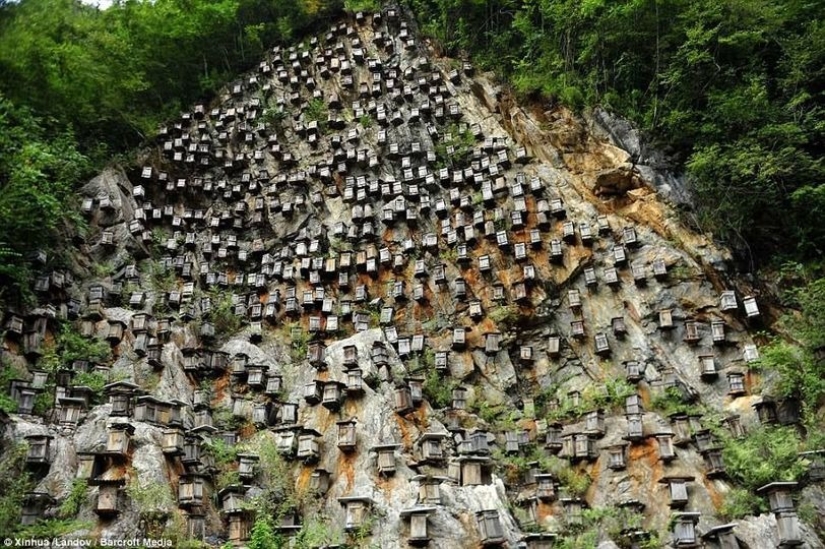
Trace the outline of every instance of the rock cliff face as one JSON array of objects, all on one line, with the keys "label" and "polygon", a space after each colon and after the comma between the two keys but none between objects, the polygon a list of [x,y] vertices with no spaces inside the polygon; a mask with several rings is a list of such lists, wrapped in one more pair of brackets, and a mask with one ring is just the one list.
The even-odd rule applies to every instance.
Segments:
[{"label": "rock cliff face", "polygon": [[[788,403],[763,402],[747,363],[758,356],[750,332],[764,328],[757,298],[747,284],[728,273],[729,253],[681,225],[668,199],[688,201],[677,181],[639,163],[639,142],[593,130],[560,108],[547,112],[524,108],[467,63],[433,57],[406,15],[392,8],[379,15],[359,15],[291,48],[278,48],[208,105],[198,105],[168,125],[137,167],[107,170],[84,187],[84,207],[91,228],[67,271],[47,272],[35,282],[42,308],[7,312],[4,361],[18,373],[9,390],[19,406],[5,420],[4,447],[25,440],[39,483],[26,500],[23,519],[31,523],[55,515],[60,504],[79,491],[78,526],[68,537],[103,539],[143,537],[244,544],[256,520],[265,517],[296,546],[546,547],[576,532],[592,532],[592,547],[770,547],[799,541],[812,548],[824,546],[790,508],[724,525],[719,509],[729,489],[718,436],[720,427],[735,437],[760,421],[756,409],[793,423]],[[109,342],[114,354],[98,363],[83,355],[38,371],[48,361],[59,324],[72,335]]]}]

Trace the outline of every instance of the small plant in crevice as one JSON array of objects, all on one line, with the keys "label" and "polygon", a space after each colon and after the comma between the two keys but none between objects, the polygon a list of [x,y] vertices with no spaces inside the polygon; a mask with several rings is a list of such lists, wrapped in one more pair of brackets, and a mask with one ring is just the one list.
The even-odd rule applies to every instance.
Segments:
[{"label": "small plant in crevice", "polygon": [[288,326],[289,330],[291,344],[290,353],[291,357],[294,362],[300,362],[306,359],[309,346],[310,335],[300,328],[297,323]]},{"label": "small plant in crevice", "polygon": [[751,491],[740,488],[734,488],[725,494],[722,504],[719,510],[720,515],[727,520],[734,520],[743,518],[752,515],[757,515],[768,510],[765,500]]},{"label": "small plant in crevice", "polygon": [[433,408],[440,409],[447,408],[452,405],[452,391],[459,384],[454,380],[445,380],[435,369],[431,369],[427,374],[422,387],[423,394]]},{"label": "small plant in crevice", "polygon": [[519,310],[517,306],[512,304],[510,305],[498,305],[490,309],[487,313],[488,318],[504,329],[506,329],[515,324],[519,316]]},{"label": "small plant in crevice", "polygon": [[350,534],[351,539],[357,544],[357,547],[363,547],[363,544],[371,537],[377,518],[371,515],[362,520],[362,521]]},{"label": "small plant in crevice", "polygon": [[224,440],[214,437],[208,445],[208,449],[214,460],[216,465],[219,469],[223,469],[236,461],[238,451],[236,446],[227,444]]},{"label": "small plant in crevice", "polygon": [[659,412],[664,416],[668,416],[675,413],[683,413],[692,414],[699,411],[698,407],[685,399],[683,392],[677,387],[667,387],[664,391],[652,398],[651,403],[651,409]]},{"label": "small plant in crevice", "polygon": [[38,521],[32,525],[19,528],[16,533],[18,536],[33,539],[53,539],[78,530],[90,529],[93,525],[91,522],[81,521],[73,519],[58,519],[51,518]]},{"label": "small plant in crevice", "polygon": [[269,107],[264,109],[262,116],[262,122],[268,126],[274,127],[277,131],[282,129],[282,124],[289,116],[287,112],[282,109],[274,107]]},{"label": "small plant in crevice", "polygon": [[530,516],[530,512],[522,507],[514,506],[511,511],[521,530],[528,533],[535,533],[542,532],[543,530],[542,526]]},{"label": "small plant in crevice", "polygon": [[358,120],[360,125],[365,129],[371,128],[373,124],[373,120],[372,119],[369,115],[366,114],[361,116]]},{"label": "small plant in crevice", "polygon": [[[110,345],[105,341],[96,337],[89,338],[82,335],[70,324],[61,324],[55,347],[57,354],[57,359],[59,364],[69,364],[75,360],[87,360],[94,363],[106,362],[112,358],[112,350]],[[52,369],[46,363],[44,369]]]},{"label": "small plant in crevice", "polygon": [[367,13],[374,13],[379,11],[381,6],[381,0],[344,0],[344,10],[350,13],[364,12]]},{"label": "small plant in crevice", "polygon": [[591,477],[584,471],[579,470],[572,467],[567,467],[558,471],[557,475],[563,487],[568,494],[573,497],[584,497],[592,482]]},{"label": "small plant in crevice", "polygon": [[[166,267],[159,261],[147,260],[145,268],[149,275],[149,288],[157,292],[170,292],[177,289],[178,285],[178,280],[175,275],[175,271]],[[136,286],[129,284],[133,288],[137,288]]]},{"label": "small plant in crevice", "polygon": [[237,470],[226,470],[220,472],[217,476],[215,482],[215,488],[219,491],[228,487],[242,484]]},{"label": "small plant in crevice", "polygon": [[322,134],[326,131],[329,109],[326,103],[323,99],[318,98],[310,100],[304,111],[304,117],[307,122],[317,122],[318,126],[318,131]]},{"label": "small plant in crevice", "polygon": [[239,331],[242,325],[241,319],[235,313],[231,294],[227,292],[213,291],[210,295],[212,307],[209,317],[215,329],[215,336],[220,339],[228,337]]},{"label": "small plant in crevice", "polygon": [[481,419],[491,425],[495,423],[497,419],[507,408],[502,405],[497,406],[489,404],[486,400],[481,399],[477,402],[474,402],[467,406]]},{"label": "small plant in crevice", "polygon": [[[246,419],[241,416],[237,416],[233,413],[232,409],[226,406],[222,406],[214,409],[212,414],[214,426],[220,430],[237,431],[244,423]],[[220,448],[220,444],[215,441],[213,443],[214,447]]]},{"label": "small plant in crevice", "polygon": [[61,504],[58,513],[61,518],[67,518],[74,517],[79,511],[81,507],[88,497],[88,485],[86,480],[82,479],[73,479],[69,493]]},{"label": "small plant in crevice", "polygon": [[8,413],[12,413],[16,412],[18,408],[18,404],[7,392],[12,379],[23,378],[26,372],[15,365],[11,364],[4,360],[0,365],[0,410]]},{"label": "small plant in crevice", "polygon": [[475,143],[475,137],[469,129],[462,130],[457,124],[450,124],[446,129],[443,140],[438,143],[435,148],[438,167],[451,166],[461,163],[468,154],[473,150]]},{"label": "small plant in crevice", "polygon": [[186,519],[183,512],[179,511],[173,512],[170,518],[164,526],[160,537],[171,541],[173,545],[176,549],[207,549],[208,546],[201,540],[190,538]]},{"label": "small plant in crevice", "polygon": [[104,386],[108,383],[107,378],[102,373],[96,372],[78,372],[73,379],[73,385],[89,387],[93,392],[95,396],[102,396]]},{"label": "small plant in crevice", "polygon": [[142,482],[135,468],[131,468],[130,480],[126,487],[126,492],[133,504],[139,512],[141,516],[155,527],[159,526],[165,517],[177,506],[169,484],[165,482]]},{"label": "small plant in crevice", "polygon": [[458,254],[457,249],[453,248],[446,248],[439,251],[439,255],[440,259],[449,263],[453,263],[453,264],[457,262]]},{"label": "small plant in crevice", "polygon": [[345,542],[345,536],[342,530],[333,528],[333,523],[327,515],[323,513],[316,512],[309,515],[294,538],[295,545],[295,549],[312,549],[318,547],[341,545]]},{"label": "small plant in crevice", "polygon": [[249,541],[246,545],[247,549],[281,549],[285,544],[283,539],[280,533],[276,533],[273,526],[271,517],[259,512],[256,517],[253,527],[251,531]]}]

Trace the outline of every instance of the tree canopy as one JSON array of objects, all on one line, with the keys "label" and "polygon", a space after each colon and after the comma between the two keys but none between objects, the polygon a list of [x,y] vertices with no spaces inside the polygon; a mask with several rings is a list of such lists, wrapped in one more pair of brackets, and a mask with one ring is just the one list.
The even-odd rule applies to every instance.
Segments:
[{"label": "tree canopy", "polygon": [[58,123],[74,126],[79,143],[91,150],[104,147],[104,153],[117,152],[135,145],[152,132],[159,121],[205,96],[260,60],[266,46],[291,40],[310,24],[340,11],[341,2],[253,0],[119,0],[103,11],[75,0],[25,0],[0,7],[0,91],[15,104],[28,106],[37,113],[53,117]]}]

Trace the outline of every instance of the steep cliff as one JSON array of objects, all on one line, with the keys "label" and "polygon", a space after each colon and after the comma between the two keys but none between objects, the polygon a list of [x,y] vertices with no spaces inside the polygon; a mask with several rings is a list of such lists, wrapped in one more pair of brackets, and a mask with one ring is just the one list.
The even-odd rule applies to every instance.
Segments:
[{"label": "steep cliff", "polygon": [[[728,271],[729,253],[682,225],[672,203],[689,200],[677,180],[651,166],[636,166],[641,155],[561,109],[525,108],[468,63],[434,57],[404,13],[392,10],[353,17],[291,48],[275,48],[256,70],[231,83],[210,105],[197,105],[167,126],[135,166],[106,170],[83,189],[90,230],[78,243],[71,271],[46,272],[35,282],[40,308],[7,311],[3,358],[15,411],[5,418],[4,446],[27,441],[28,467],[38,480],[23,502],[25,524],[61,515],[66,537],[117,540],[150,536],[175,543],[243,544],[266,524],[296,546],[548,547],[577,539],[578,547],[773,547],[780,544],[823,547],[813,529],[795,515],[787,484],[770,487],[770,511],[728,524],[723,506],[734,485],[726,475],[724,448],[761,423],[793,425],[800,421],[793,402],[764,398],[759,375],[748,367],[759,355],[752,334],[766,328],[756,291]],[[795,465],[812,464],[804,497],[820,503],[814,455]]]}]

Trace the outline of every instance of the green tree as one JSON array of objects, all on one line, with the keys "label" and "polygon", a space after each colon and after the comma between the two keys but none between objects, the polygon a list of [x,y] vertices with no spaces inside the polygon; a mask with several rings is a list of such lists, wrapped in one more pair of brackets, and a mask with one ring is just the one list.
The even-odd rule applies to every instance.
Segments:
[{"label": "green tree", "polygon": [[801,316],[797,319],[789,318],[789,324],[799,335],[804,345],[811,350],[819,349],[825,346],[825,277],[810,282],[804,287],[799,289],[795,292],[797,301],[801,309]]},{"label": "green tree", "polygon": [[744,438],[726,441],[723,454],[726,471],[730,479],[746,489],[752,491],[770,482],[798,480],[805,468],[797,456],[800,449],[800,439],[793,427],[778,427],[776,428],[763,428],[752,431]]},{"label": "green tree", "polygon": [[71,208],[65,208],[73,203],[72,191],[80,177],[88,173],[88,159],[78,151],[71,132],[61,132],[51,137],[40,121],[27,109],[16,106],[0,95],[0,298],[4,290],[27,291],[31,274],[25,255],[36,249],[52,250],[54,241],[60,241],[60,235],[71,217]]},{"label": "green tree", "polygon": [[18,444],[10,447],[5,447],[0,455],[0,532],[11,533],[18,531],[20,527],[20,514],[23,506],[25,494],[33,488],[32,478],[25,471],[25,461],[27,453],[27,444]]}]

